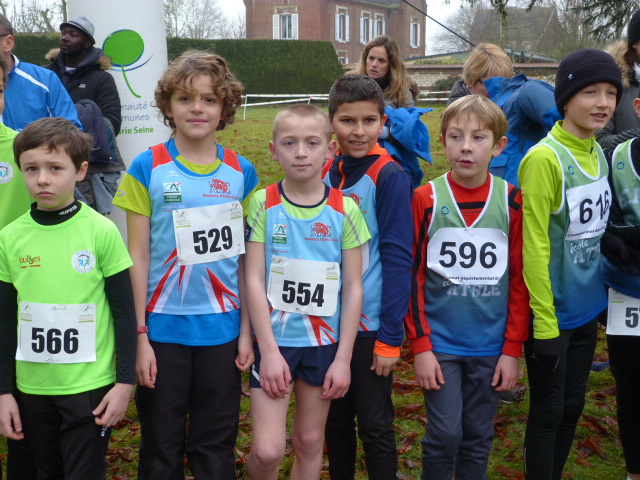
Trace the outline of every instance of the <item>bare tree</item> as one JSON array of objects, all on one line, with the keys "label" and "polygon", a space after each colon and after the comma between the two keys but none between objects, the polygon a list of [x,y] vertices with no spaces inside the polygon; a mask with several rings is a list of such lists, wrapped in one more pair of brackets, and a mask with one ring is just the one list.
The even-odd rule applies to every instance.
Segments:
[{"label": "bare tree", "polygon": [[223,14],[218,0],[205,1],[201,0],[165,0],[164,3],[166,32],[168,36],[202,39],[223,38],[245,38],[245,24],[244,19],[241,15],[236,19],[227,19]]},{"label": "bare tree", "polygon": [[[584,0],[576,2],[570,0],[566,2],[558,2],[559,8],[563,3],[573,5],[574,12],[582,18],[583,25],[598,43],[609,38],[617,38],[621,36],[622,30],[635,10],[640,9],[640,0]],[[507,7],[511,0],[489,0],[491,8],[495,10],[504,22],[508,16]],[[526,0],[526,7],[529,11],[536,5],[541,6],[549,4],[550,0]],[[462,0],[473,7],[483,0]],[[450,0],[444,0],[446,4]]]},{"label": "bare tree", "polygon": [[[470,39],[474,21],[475,9],[468,7],[462,7],[454,14],[448,16],[445,22],[445,25],[462,37]],[[431,48],[434,52],[439,53],[461,51],[465,51],[471,48],[471,45],[463,39],[449,32],[434,24],[433,28],[438,28],[442,31],[436,35],[434,39],[434,44]]]},{"label": "bare tree", "polygon": [[63,14],[66,2],[46,0],[13,0],[13,1],[0,1],[0,9],[5,16],[10,20],[15,31],[19,33],[52,33],[57,31],[57,26],[64,18]]}]

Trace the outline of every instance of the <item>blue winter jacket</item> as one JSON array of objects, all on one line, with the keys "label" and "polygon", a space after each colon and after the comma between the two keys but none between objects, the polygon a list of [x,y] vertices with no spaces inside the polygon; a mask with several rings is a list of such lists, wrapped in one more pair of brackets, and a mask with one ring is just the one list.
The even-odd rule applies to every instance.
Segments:
[{"label": "blue winter jacket", "polygon": [[[491,161],[491,170],[512,184],[518,186],[517,172],[521,161],[529,149],[545,136],[555,123],[562,118],[557,109],[554,97],[554,87],[545,81],[529,79],[523,74],[518,74],[512,78],[494,77],[484,81],[491,100],[501,107],[508,120],[508,128],[507,132],[508,144],[503,153]],[[504,167],[504,175],[500,172]]]},{"label": "blue winter jacket", "polygon": [[38,119],[46,117],[63,117],[73,122],[82,131],[82,125],[79,120],[74,104],[62,83],[55,73],[46,69],[26,62],[22,62],[14,55],[15,66],[8,75],[9,80],[5,93],[5,107],[2,117],[2,122],[7,126],[15,130],[20,131],[30,123]]}]

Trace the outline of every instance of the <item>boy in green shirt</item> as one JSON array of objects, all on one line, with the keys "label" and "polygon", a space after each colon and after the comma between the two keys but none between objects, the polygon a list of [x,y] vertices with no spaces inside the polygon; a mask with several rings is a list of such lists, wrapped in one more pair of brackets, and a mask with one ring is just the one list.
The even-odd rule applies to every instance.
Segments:
[{"label": "boy in green shirt", "polygon": [[[32,208],[0,232],[0,433],[14,440],[28,438],[40,479],[63,478],[69,480],[106,479],[105,455],[112,427],[124,417],[135,379],[136,333],[132,291],[128,271],[132,263],[121,236],[113,223],[74,199],[75,184],[86,174],[92,139],[67,120],[59,118],[44,118],[32,123],[15,138],[14,153],[29,193],[36,201]],[[12,392],[15,379],[19,391],[20,411]]]},{"label": "boy in green shirt", "polygon": [[621,73],[613,58],[607,53],[592,49],[581,49],[567,56],[558,67],[555,93],[556,105],[565,119],[557,122],[548,135],[529,151],[521,163],[519,177],[523,198],[524,278],[530,293],[530,305],[533,313],[532,330],[525,347],[530,391],[529,417],[525,439],[525,469],[528,478],[539,480],[559,480],[571,448],[577,423],[583,410],[586,385],[594,352],[597,333],[597,317],[607,304],[600,264],[600,240],[605,231],[612,196],[607,181],[607,165],[602,151],[595,138],[595,131],[604,127],[612,116],[622,92]]},{"label": "boy in green shirt", "polygon": [[[7,127],[0,121],[0,206],[0,230],[28,210],[32,200],[25,186],[20,170],[13,161],[13,142],[17,132]],[[0,58],[0,116],[4,110],[5,103],[4,96],[4,91],[7,85],[8,79],[8,69],[3,59]]]}]

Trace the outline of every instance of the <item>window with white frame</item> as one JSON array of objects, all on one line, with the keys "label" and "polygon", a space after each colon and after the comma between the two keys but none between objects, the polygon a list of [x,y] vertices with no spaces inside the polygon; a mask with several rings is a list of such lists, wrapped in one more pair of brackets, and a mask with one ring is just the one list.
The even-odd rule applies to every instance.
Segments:
[{"label": "window with white frame", "polygon": [[338,42],[345,43],[349,41],[349,17],[347,9],[343,8],[338,8],[336,14],[335,24],[336,40]]},{"label": "window with white frame", "polygon": [[360,44],[367,44],[371,40],[373,33],[373,24],[370,12],[366,12],[362,11],[360,19]]},{"label": "window with white frame", "polygon": [[375,14],[375,16],[373,26],[373,37],[376,37],[380,36],[385,35],[385,24],[384,15],[382,14]]},{"label": "window with white frame", "polygon": [[421,35],[421,26],[418,17],[411,17],[410,30],[410,48],[417,48],[421,46],[420,33]]},{"label": "window with white frame", "polygon": [[288,12],[277,13],[273,15],[273,39],[281,39],[298,40],[298,13]]}]

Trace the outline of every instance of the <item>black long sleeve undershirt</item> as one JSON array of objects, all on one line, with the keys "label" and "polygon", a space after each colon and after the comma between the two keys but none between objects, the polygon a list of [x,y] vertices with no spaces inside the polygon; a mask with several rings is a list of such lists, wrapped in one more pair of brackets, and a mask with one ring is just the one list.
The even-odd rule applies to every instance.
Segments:
[{"label": "black long sleeve undershirt", "polygon": [[[116,379],[117,383],[136,384],[135,367],[137,348],[137,342],[135,310],[130,276],[128,269],[105,278],[105,293],[111,309],[114,321],[116,356]],[[0,281],[0,394],[10,393],[14,390],[15,376],[15,354],[17,347],[17,322],[18,310],[17,299],[18,293],[13,284]],[[71,205],[55,212],[37,210],[34,203],[31,212],[32,218],[37,222],[44,225],[55,225],[68,220],[79,212],[81,208],[89,208],[76,201]]]}]

